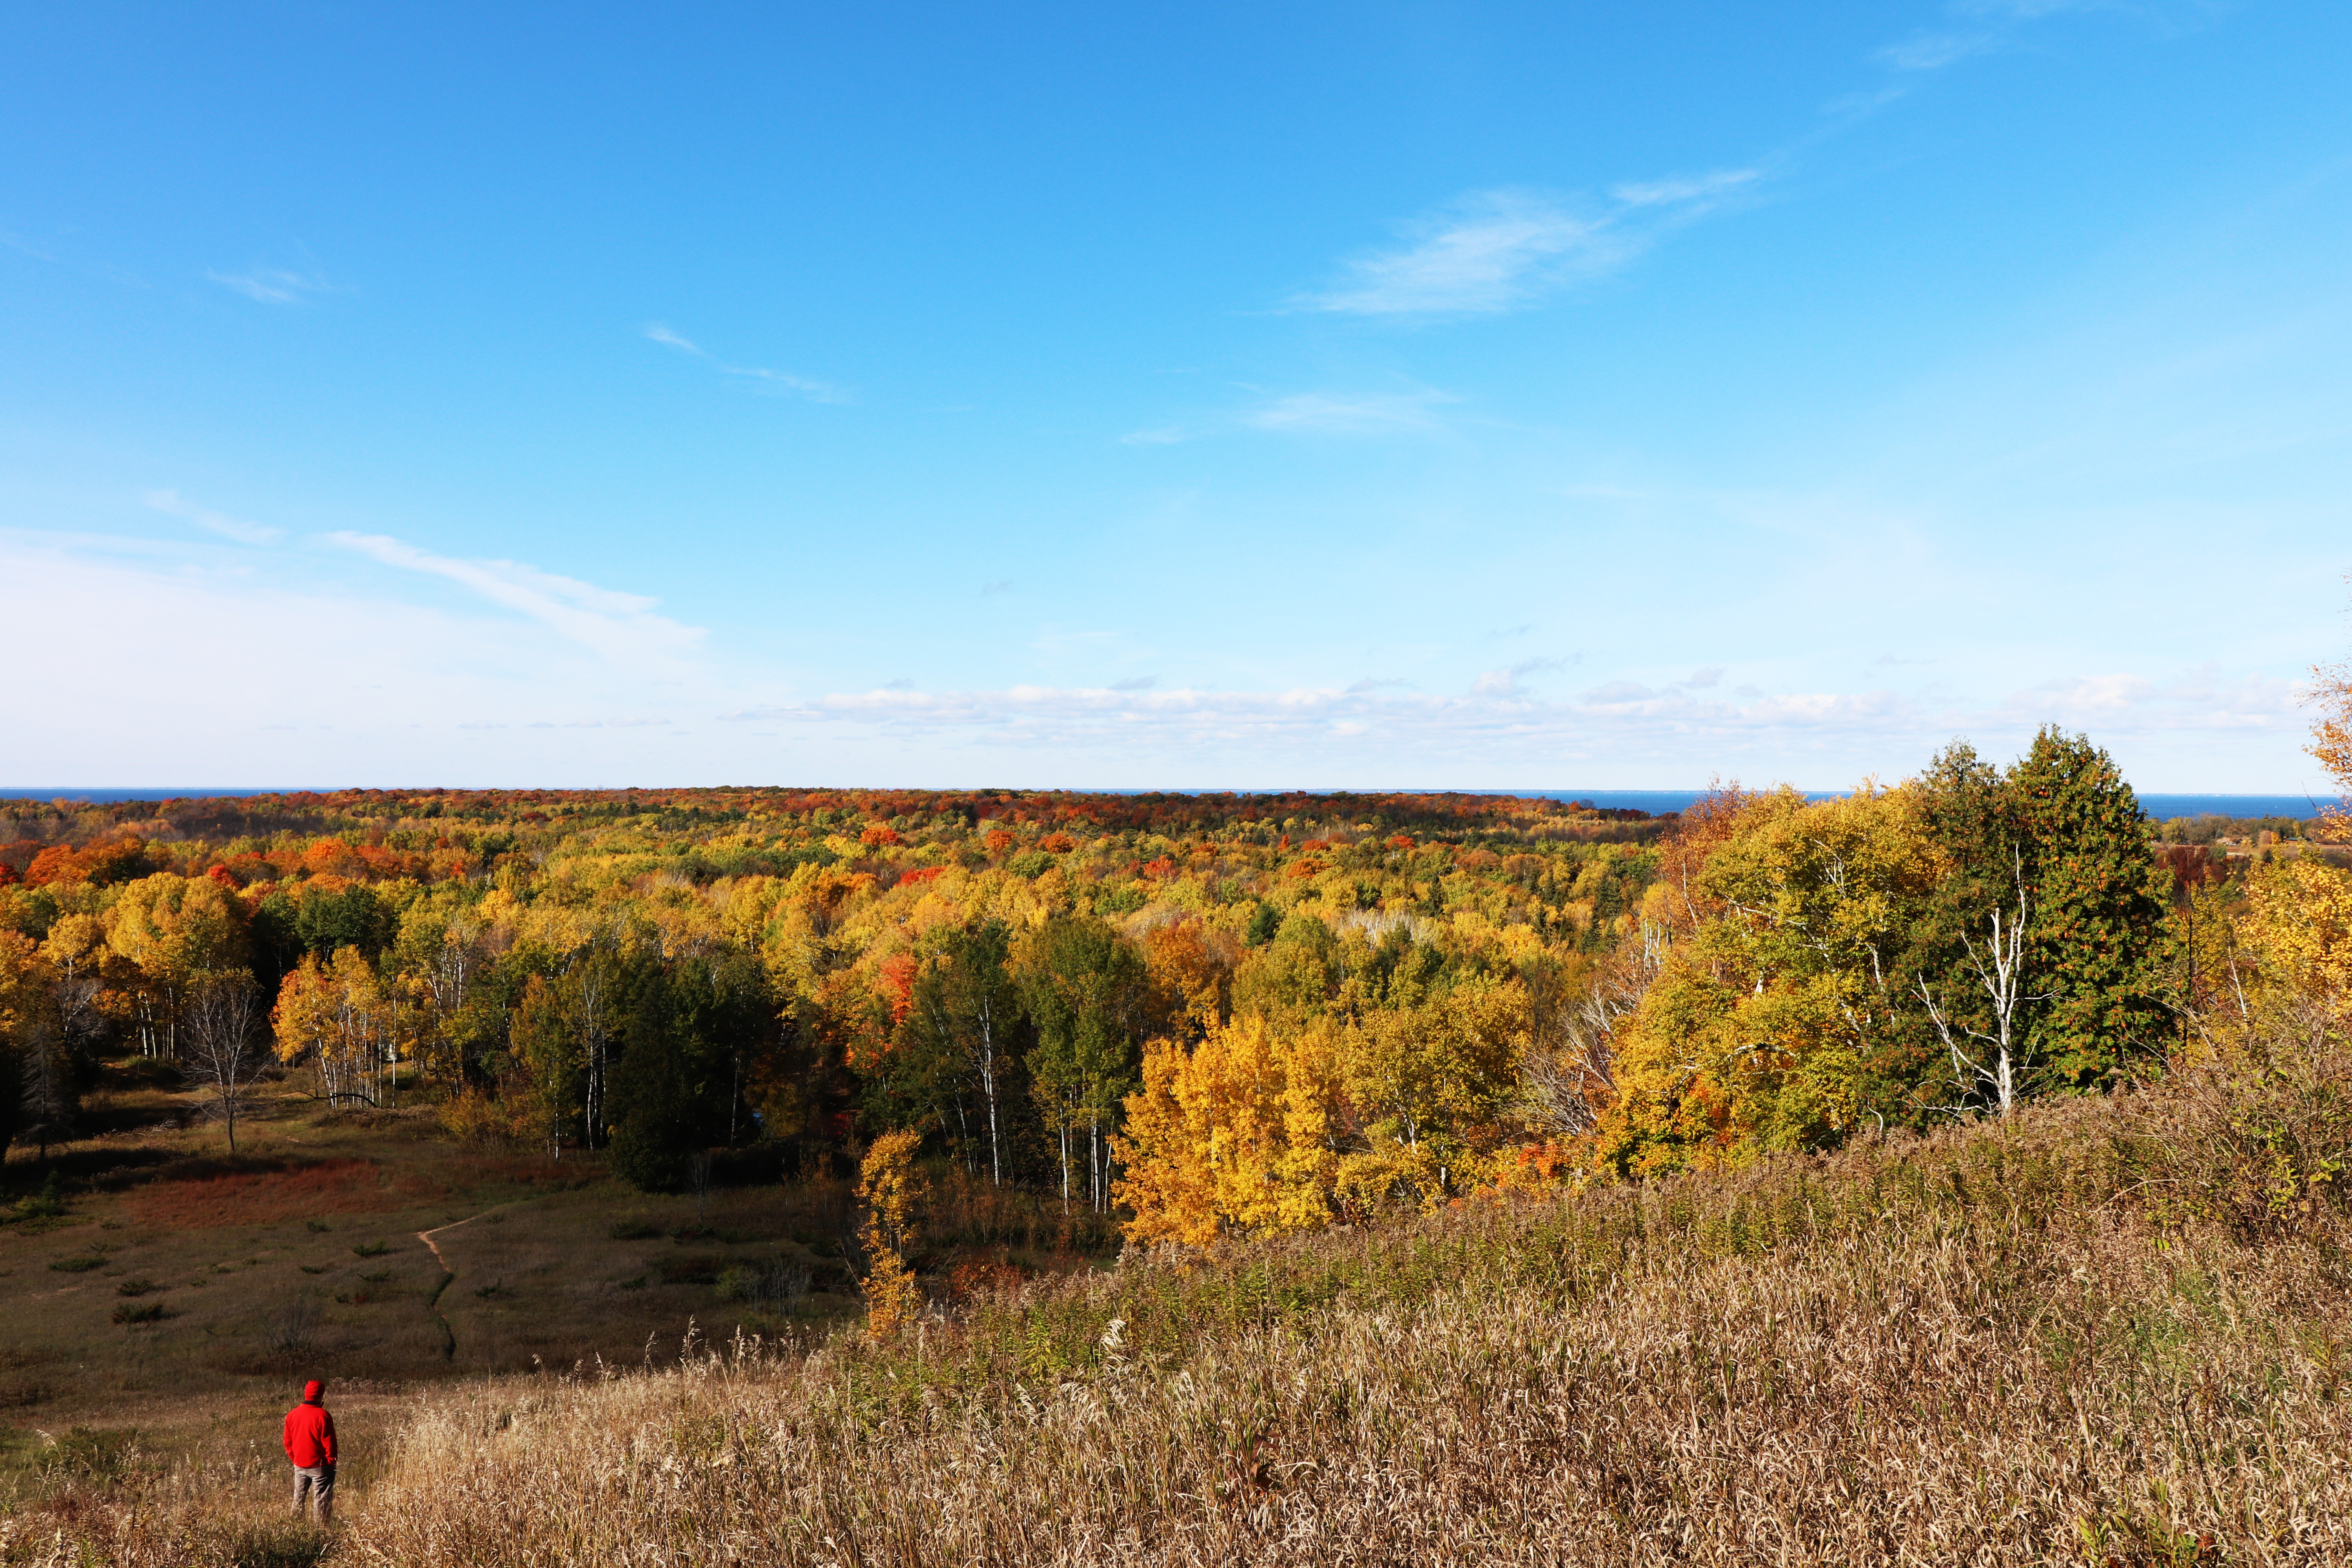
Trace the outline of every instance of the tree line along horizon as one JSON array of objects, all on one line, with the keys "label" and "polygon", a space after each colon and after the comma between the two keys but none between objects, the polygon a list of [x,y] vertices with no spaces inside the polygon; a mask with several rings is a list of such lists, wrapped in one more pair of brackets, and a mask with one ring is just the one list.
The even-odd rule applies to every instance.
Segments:
[{"label": "tree line along horizon", "polygon": [[[1727,786],[1668,817],[1526,796],[1370,794],[1222,795],[852,790],[352,791],[149,803],[0,802],[0,1151],[67,1142],[100,1059],[123,1052],[177,1063],[233,1140],[265,1076],[338,1107],[429,1105],[455,1136],[567,1158],[592,1151],[642,1189],[677,1188],[718,1151],[761,1151],[766,1170],[833,1173],[884,1134],[914,1134],[928,1157],[1119,1216],[1139,1242],[1305,1228],[1496,1188],[1668,1173],[2116,1086],[2289,1003],[2311,975],[2352,968],[2352,858],[2289,820],[2246,826],[2233,855],[2210,823],[2150,824],[2111,758],[2084,737],[2047,728],[2006,768],[1954,742],[1913,779],[1831,800]],[[2341,684],[2313,749],[2348,787]]]}]

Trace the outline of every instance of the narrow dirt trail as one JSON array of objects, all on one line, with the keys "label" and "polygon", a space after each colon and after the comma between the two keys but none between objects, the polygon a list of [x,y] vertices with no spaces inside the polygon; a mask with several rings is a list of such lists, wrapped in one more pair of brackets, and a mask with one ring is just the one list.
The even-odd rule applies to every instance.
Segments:
[{"label": "narrow dirt trail", "polygon": [[444,1270],[441,1279],[427,1299],[427,1310],[440,1325],[444,1340],[444,1360],[453,1360],[456,1345],[454,1331],[446,1315],[440,1313],[437,1307],[439,1299],[455,1279],[455,1271],[433,1238],[443,1232],[470,1224],[495,1210],[487,1210],[465,1219],[415,1233],[416,1239],[425,1244]]}]

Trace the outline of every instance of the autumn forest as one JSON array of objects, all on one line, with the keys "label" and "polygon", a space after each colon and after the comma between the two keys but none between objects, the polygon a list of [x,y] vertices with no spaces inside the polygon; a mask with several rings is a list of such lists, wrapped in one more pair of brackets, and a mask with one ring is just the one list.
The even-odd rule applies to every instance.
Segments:
[{"label": "autumn forest", "polygon": [[1676,817],[1509,796],[1091,795],[898,791],[346,792],[101,805],[16,802],[0,808],[0,1140],[34,1152],[74,1137],[79,1093],[100,1057],[123,1051],[180,1063],[228,1142],[264,1083],[336,1107],[431,1106],[451,1136],[562,1162],[593,1155],[641,1189],[851,1171],[877,1137],[909,1132],[919,1156],[1106,1215],[1139,1242],[1304,1230],[1502,1191],[1717,1167],[1897,1127],[1923,1130],[2152,1074],[2191,1032],[2301,963],[2342,962],[2327,937],[2352,902],[2342,851],[2299,840],[2215,845],[2213,825],[2148,823],[2111,760],[2086,738],[2049,731],[2005,766],[1955,742],[1905,782],[1823,801],[1725,786]]}]

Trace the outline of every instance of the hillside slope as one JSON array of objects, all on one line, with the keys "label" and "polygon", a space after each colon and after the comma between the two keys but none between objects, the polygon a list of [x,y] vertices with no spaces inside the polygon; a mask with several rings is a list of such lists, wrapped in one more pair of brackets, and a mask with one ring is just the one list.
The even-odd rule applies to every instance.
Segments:
[{"label": "hillside slope", "polygon": [[[2134,1097],[2075,1100],[1924,1140],[1874,1141],[1835,1155],[1551,1199],[1475,1204],[1408,1225],[1129,1260],[1119,1270],[993,1295],[883,1346],[843,1336],[805,1355],[751,1345],[690,1348],[674,1369],[604,1380],[504,1379],[428,1394],[361,1495],[330,1561],[414,1564],[840,1563],[2320,1563],[2352,1556],[2351,1253],[2333,1177],[2347,1149],[2345,1070],[2335,1060],[2247,1073],[2190,1072]],[[150,1508],[91,1503],[75,1516],[83,1541],[121,1562],[228,1560],[257,1533],[216,1508],[173,1513],[160,1479]]]}]

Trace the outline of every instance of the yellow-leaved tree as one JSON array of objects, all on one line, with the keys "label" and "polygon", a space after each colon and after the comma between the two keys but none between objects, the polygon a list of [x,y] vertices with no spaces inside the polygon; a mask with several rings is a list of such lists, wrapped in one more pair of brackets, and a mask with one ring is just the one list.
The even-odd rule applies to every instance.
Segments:
[{"label": "yellow-leaved tree", "polygon": [[389,1064],[394,1022],[373,968],[355,946],[339,949],[330,963],[323,964],[309,954],[285,980],[270,1017],[279,1058],[290,1064],[310,1058],[318,1070],[322,1096],[329,1100],[382,1103],[382,1074]]},{"label": "yellow-leaved tree", "polygon": [[2352,837],[2352,659],[2338,664],[2314,668],[2314,683],[2309,699],[2319,710],[2308,751],[2324,766],[2338,790],[2339,799],[2324,813],[2324,826],[2329,837],[2340,840]]},{"label": "yellow-leaved tree", "polygon": [[919,1236],[918,1225],[926,1193],[923,1177],[914,1163],[922,1140],[913,1130],[882,1134],[869,1148],[862,1163],[857,1195],[867,1211],[859,1237],[868,1264],[864,1287],[868,1307],[867,1331],[877,1341],[890,1338],[920,1308],[922,1297],[908,1259]]},{"label": "yellow-leaved tree", "polygon": [[1113,1187],[1116,1198],[1135,1211],[1127,1234],[1138,1240],[1204,1245],[1224,1231],[1265,1232],[1309,1228],[1328,1222],[1337,1161],[1332,1127],[1339,1077],[1334,1035],[1328,1024],[1279,1031],[1260,1016],[1248,1014],[1212,1026],[1195,1047],[1158,1040],[1145,1050],[1142,1090],[1127,1099],[1125,1132],[1113,1145],[1126,1173]]},{"label": "yellow-leaved tree", "polygon": [[1507,1118],[1518,1098],[1530,1035],[1528,994],[1521,981],[1473,973],[1426,1002],[1370,1011],[1346,1031],[1339,1059],[1341,1086],[1367,1145],[1340,1160],[1336,1183],[1342,1207],[1358,1211],[1391,1199],[1426,1206],[1495,1179],[1494,1154],[1507,1142]]},{"label": "yellow-leaved tree", "polygon": [[1601,1117],[1595,1145],[1601,1166],[1636,1176],[1826,1142],[1865,1122],[1906,1014],[1911,981],[1902,962],[1904,944],[1942,872],[1914,788],[1865,788],[1848,797],[1813,804],[1788,787],[1746,799],[1686,883],[1674,889],[1688,934],[1675,943],[1622,1037],[1615,1104]]},{"label": "yellow-leaved tree", "polygon": [[126,883],[103,917],[110,950],[136,966],[137,980],[130,988],[130,1018],[144,1056],[176,1056],[181,1009],[196,975],[240,967],[246,962],[244,918],[226,889],[215,879],[159,873]]}]

